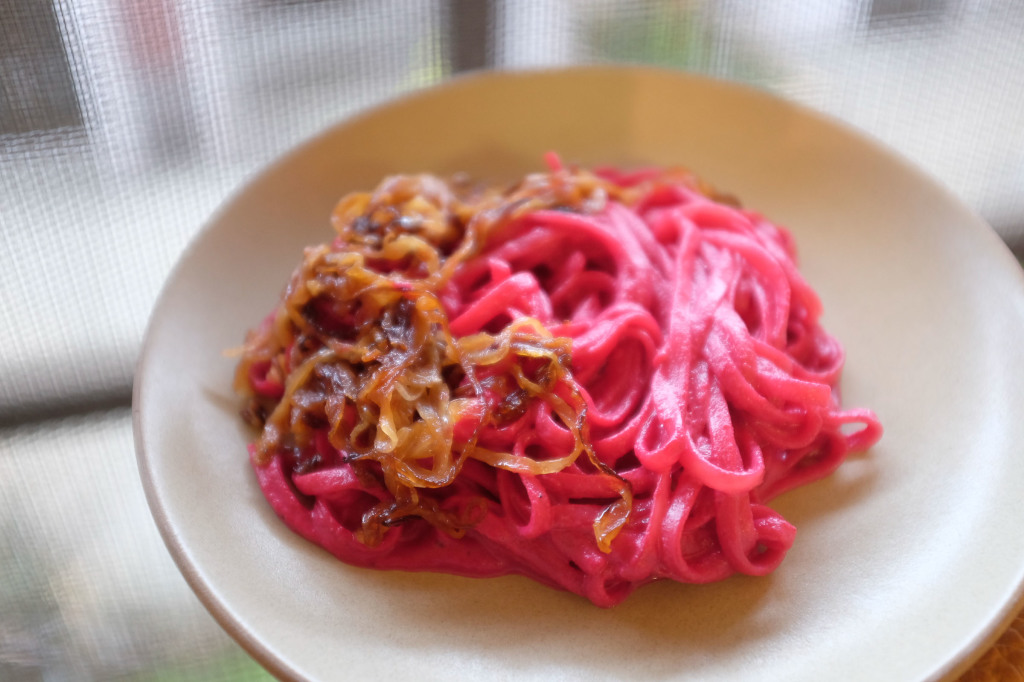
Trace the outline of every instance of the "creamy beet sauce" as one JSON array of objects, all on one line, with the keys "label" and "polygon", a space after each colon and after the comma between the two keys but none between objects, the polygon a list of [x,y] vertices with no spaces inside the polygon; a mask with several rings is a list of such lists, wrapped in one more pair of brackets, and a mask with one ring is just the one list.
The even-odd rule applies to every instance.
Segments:
[{"label": "creamy beet sauce", "polygon": [[247,339],[235,386],[249,400],[243,415],[261,430],[249,453],[265,497],[290,528],[350,564],[385,569],[440,571],[475,577],[521,574],[611,607],[644,583],[660,578],[701,584],[739,573],[762,575],[776,569],[794,540],[795,528],[766,504],[779,493],[827,476],[853,451],[869,448],[882,434],[870,410],[840,408],[837,389],[844,353],[819,324],[821,302],[798,272],[790,234],[680,170],[579,171],[549,156],[550,172],[532,175],[505,191],[427,176],[389,177],[373,192],[348,195],[334,212],[335,241],[307,250],[279,305]]}]

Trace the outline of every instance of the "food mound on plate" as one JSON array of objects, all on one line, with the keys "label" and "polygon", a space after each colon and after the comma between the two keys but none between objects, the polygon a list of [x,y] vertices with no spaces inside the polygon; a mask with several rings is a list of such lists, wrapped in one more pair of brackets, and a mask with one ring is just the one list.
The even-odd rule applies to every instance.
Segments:
[{"label": "food mound on plate", "polygon": [[840,409],[837,386],[843,362],[843,349],[819,324],[821,302],[796,269],[794,243],[787,232],[679,169],[579,170],[548,156],[549,172],[532,174],[505,190],[464,179],[411,174],[386,178],[374,191],[348,194],[333,212],[334,241],[307,249],[276,309],[246,338],[235,386],[248,399],[243,415],[260,430],[249,455],[266,498],[289,528],[350,564],[385,569],[445,572],[474,577],[520,574],[610,607],[655,578],[705,584],[738,573],[764,575],[777,567],[794,541],[795,528],[766,504],[775,496],[830,474],[851,451],[868,449],[882,434],[877,418],[867,409]]}]

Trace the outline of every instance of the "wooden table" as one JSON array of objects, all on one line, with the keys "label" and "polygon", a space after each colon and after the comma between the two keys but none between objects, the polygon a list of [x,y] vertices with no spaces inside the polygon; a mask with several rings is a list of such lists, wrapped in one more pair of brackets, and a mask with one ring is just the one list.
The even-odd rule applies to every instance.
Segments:
[{"label": "wooden table", "polygon": [[961,678],[961,682],[1024,682],[1024,613],[1020,613],[995,644]]}]

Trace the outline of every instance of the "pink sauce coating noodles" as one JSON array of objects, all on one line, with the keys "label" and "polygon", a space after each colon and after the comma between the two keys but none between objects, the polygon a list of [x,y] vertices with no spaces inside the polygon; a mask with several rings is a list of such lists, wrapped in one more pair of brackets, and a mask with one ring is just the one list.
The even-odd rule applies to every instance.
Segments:
[{"label": "pink sauce coating noodles", "polygon": [[[553,199],[491,221],[474,248],[438,246],[443,258],[459,252],[466,258],[431,280],[440,308],[433,323],[454,341],[505,338],[513,360],[473,361],[468,371],[443,371],[442,391],[450,391],[444,443],[457,458],[451,475],[410,492],[387,477],[389,464],[366,463],[355,446],[356,398],[333,410],[330,395],[320,395],[323,416],[269,417],[287,393],[298,406],[294,339],[281,342],[281,308],[250,338],[240,373],[242,392],[254,399],[250,420],[274,432],[251,448],[255,470],[268,502],[291,529],[350,564],[385,569],[446,572],[478,578],[516,573],[583,596],[600,606],[613,606],[642,584],[664,578],[687,583],[715,582],[736,573],[765,575],[777,567],[794,541],[795,528],[767,505],[774,496],[829,475],[851,451],[865,450],[881,437],[881,427],[871,410],[841,408],[837,391],[844,351],[819,324],[822,303],[797,270],[793,240],[787,232],[754,212],[737,208],[676,172],[599,170],[591,174],[566,168],[552,155],[550,173],[535,181],[549,190],[568,178],[585,177],[580,200],[564,205]],[[416,282],[407,260],[382,270],[400,293]],[[541,380],[528,372],[535,362],[565,363],[565,372],[551,375],[544,391],[528,389]],[[301,338],[312,356],[334,346],[315,335]],[[418,454],[427,470],[448,454]],[[513,328],[551,353],[517,342]],[[345,337],[326,328],[320,317],[319,335]],[[298,445],[281,434],[290,428],[300,435]]]}]

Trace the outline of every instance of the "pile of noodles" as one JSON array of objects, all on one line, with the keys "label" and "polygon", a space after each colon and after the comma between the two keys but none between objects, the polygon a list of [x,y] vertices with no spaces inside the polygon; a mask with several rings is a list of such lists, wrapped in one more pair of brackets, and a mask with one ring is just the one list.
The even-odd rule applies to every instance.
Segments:
[{"label": "pile of noodles", "polygon": [[347,195],[333,213],[334,241],[307,250],[275,310],[248,336],[235,385],[248,400],[243,416],[262,430],[249,452],[266,498],[290,528],[351,564],[387,569],[440,571],[478,577],[520,573],[609,607],[654,578],[702,584],[737,572],[762,576],[777,567],[794,540],[794,527],[765,504],[776,495],[832,473],[849,452],[868,448],[882,433],[870,410],[841,410],[836,390],[844,358],[841,346],[820,327],[821,303],[797,270],[790,234],[680,170],[584,171],[565,167],[552,155],[550,172],[532,175],[505,191],[426,175],[390,177],[371,192]]}]

